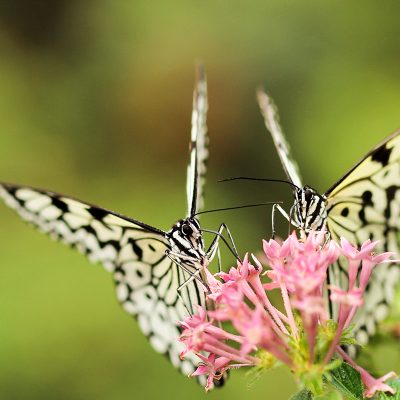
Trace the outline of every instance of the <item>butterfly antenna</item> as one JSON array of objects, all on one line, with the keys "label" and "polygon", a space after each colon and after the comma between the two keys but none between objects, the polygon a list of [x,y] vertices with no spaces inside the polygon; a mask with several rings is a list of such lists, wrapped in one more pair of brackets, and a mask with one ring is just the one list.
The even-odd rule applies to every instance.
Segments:
[{"label": "butterfly antenna", "polygon": [[220,208],[209,210],[207,210],[195,213],[193,216],[196,216],[202,214],[214,212],[231,210],[238,209],[256,207],[270,205],[279,204],[283,204],[283,202],[281,201],[279,202],[267,202],[252,204],[236,206],[232,207]]},{"label": "butterfly antenna", "polygon": [[292,182],[287,180],[278,179],[262,178],[258,178],[241,176],[239,177],[225,178],[217,181],[220,182],[225,182],[237,180],[243,180],[258,181],[273,182],[284,183],[290,185],[292,188],[300,190],[302,189],[296,185]]}]

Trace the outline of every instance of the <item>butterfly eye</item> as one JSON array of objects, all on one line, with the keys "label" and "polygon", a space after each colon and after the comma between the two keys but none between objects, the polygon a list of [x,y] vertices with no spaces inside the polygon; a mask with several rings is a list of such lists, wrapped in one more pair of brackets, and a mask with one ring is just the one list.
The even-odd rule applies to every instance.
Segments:
[{"label": "butterfly eye", "polygon": [[192,235],[193,234],[193,230],[192,229],[188,224],[184,224],[183,226],[182,224],[182,230],[183,234],[187,235],[188,236]]},{"label": "butterfly eye", "polygon": [[308,202],[312,200],[313,194],[310,190],[306,190],[308,191],[305,191],[305,200]]}]

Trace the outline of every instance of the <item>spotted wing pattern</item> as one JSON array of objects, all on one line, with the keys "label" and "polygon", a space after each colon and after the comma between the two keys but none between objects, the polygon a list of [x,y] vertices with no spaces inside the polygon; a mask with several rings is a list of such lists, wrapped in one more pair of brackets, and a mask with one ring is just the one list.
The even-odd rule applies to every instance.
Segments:
[{"label": "spotted wing pattern", "polygon": [[257,93],[257,97],[260,109],[263,116],[266,128],[271,134],[283,167],[287,176],[293,184],[299,187],[303,186],[301,177],[298,165],[292,157],[289,145],[284,135],[279,122],[279,118],[277,109],[271,98],[263,91],[259,90]]},{"label": "spotted wing pattern", "polygon": [[[359,245],[368,239],[379,240],[377,251],[393,251],[397,258],[400,252],[399,246],[400,214],[400,131],[397,131],[374,149],[324,194],[327,196],[328,228],[335,239],[343,235],[351,242]],[[357,316],[357,339],[362,345],[368,341],[368,337],[375,333],[376,323],[384,319],[388,314],[389,306],[394,300],[396,285],[400,278],[399,264],[384,264],[377,267],[372,275],[368,288],[365,305]],[[333,283],[344,279],[339,265],[332,277]]]},{"label": "spotted wing pattern", "polygon": [[[76,248],[87,255],[90,261],[103,263],[104,268],[113,275],[117,297],[125,311],[137,318],[141,330],[147,337],[155,350],[168,356],[173,365],[186,374],[192,373],[198,361],[194,358],[181,361],[179,355],[182,350],[181,345],[177,340],[179,333],[178,321],[183,319],[187,314],[183,304],[178,298],[176,288],[189,277],[165,255],[165,251],[171,247],[164,232],[142,223],[107,210],[59,194],[27,187],[10,184],[0,184],[0,197],[24,219],[52,237]],[[204,304],[204,294],[195,283],[185,287],[181,294],[185,304]]]},{"label": "spotted wing pattern", "polygon": [[187,188],[188,216],[192,216],[194,213],[202,210],[204,205],[204,194],[205,176],[207,167],[208,151],[208,137],[207,133],[206,116],[208,108],[207,91],[207,84],[205,72],[203,67],[200,63],[197,67],[197,73],[196,84],[193,96],[192,125],[191,131],[190,154],[190,161],[188,165],[187,176]]}]

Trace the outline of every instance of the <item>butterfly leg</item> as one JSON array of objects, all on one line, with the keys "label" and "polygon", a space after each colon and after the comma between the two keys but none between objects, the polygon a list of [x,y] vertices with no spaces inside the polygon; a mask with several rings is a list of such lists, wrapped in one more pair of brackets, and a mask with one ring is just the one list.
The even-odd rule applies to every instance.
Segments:
[{"label": "butterfly leg", "polygon": [[278,203],[275,203],[272,208],[272,239],[274,239],[276,233],[275,226],[275,219],[276,211],[280,211],[279,212],[289,223],[289,234],[292,226],[298,227],[298,224],[294,222],[292,217],[293,211],[294,211],[292,206],[289,216],[287,213]]},{"label": "butterfly leg", "polygon": [[291,218],[287,213],[280,205],[280,204],[275,203],[277,204],[274,204],[273,209],[274,211],[274,208],[278,210],[284,218],[290,222]]},{"label": "butterfly leg", "polygon": [[199,264],[198,259],[179,253],[174,252],[170,250],[166,250],[166,255],[177,265],[185,272],[195,279],[205,287],[207,291],[209,291],[209,287],[199,275],[201,268],[196,268],[193,264],[192,268],[194,268],[195,272],[191,271],[185,263],[185,261],[194,264]]},{"label": "butterfly leg", "polygon": [[210,290],[207,284],[200,278],[201,269],[197,269],[194,273],[184,266],[181,262],[179,265],[185,272],[189,274],[189,277],[184,282],[180,284],[176,290],[179,298],[182,303],[187,311],[188,315],[192,315],[194,311],[190,299],[189,290],[188,293],[188,299],[186,302],[182,294],[184,289],[189,285],[196,280],[200,281],[204,289],[208,293],[210,293]]},{"label": "butterfly leg", "polygon": [[331,239],[331,233],[328,231],[326,231],[325,234],[325,240],[322,247],[324,248]]},{"label": "butterfly leg", "polygon": [[[177,290],[177,295],[184,305],[186,310],[190,316],[192,315],[193,311],[194,311],[191,303],[189,298],[189,302],[191,310],[190,310],[183,297],[181,293],[186,287],[196,279],[199,278],[199,273],[200,275],[201,270],[196,270],[190,277],[181,284],[179,286],[176,290]],[[210,293],[210,291],[208,287],[206,292]]]},{"label": "butterfly leg", "polygon": [[289,216],[288,218],[286,213],[286,218],[288,219],[289,223],[288,231],[288,235],[290,235],[292,227],[293,226],[298,229],[300,228],[301,230],[301,225],[294,220],[293,215],[296,215],[296,208],[298,204],[298,202],[291,207]]},{"label": "butterfly leg", "polygon": [[[195,269],[194,273],[187,265],[186,266],[184,261],[189,262],[192,264],[198,263],[198,260],[192,257],[171,251],[172,250],[167,250],[166,255],[180,268],[190,276],[181,284],[180,284],[176,290],[179,298],[188,313],[188,315],[192,315],[193,310],[191,311],[188,306],[187,301],[185,301],[182,295],[182,290],[195,280],[201,284],[206,292],[210,293],[209,287],[200,275],[202,268],[191,267]],[[191,304],[189,299],[190,306]]]},{"label": "butterfly leg", "polygon": [[[235,258],[241,262],[241,260],[238,254],[236,246],[234,242],[233,237],[229,229],[225,223],[222,223],[219,228],[218,231],[204,230],[203,228],[203,230],[207,232],[213,233],[216,235],[214,239],[206,253],[209,260],[211,262],[215,255],[216,251],[219,247],[219,239],[222,239],[228,248],[235,257]],[[225,229],[228,235],[229,239],[232,245],[232,248],[230,245],[227,240],[226,240],[222,234],[222,233],[224,229]]]},{"label": "butterfly leg", "polygon": [[272,227],[272,231],[271,238],[274,239],[275,237],[276,232],[275,225],[275,218],[277,207],[280,205],[276,204],[273,204],[272,209],[271,221]]},{"label": "butterfly leg", "polygon": [[219,245],[217,249],[218,265],[218,272],[221,272],[222,270],[222,266],[221,257]]},{"label": "butterfly leg", "polygon": [[177,290],[177,295],[179,299],[179,300],[184,306],[188,316],[192,316],[193,314],[193,310],[190,310],[188,307],[181,294],[179,288]]}]

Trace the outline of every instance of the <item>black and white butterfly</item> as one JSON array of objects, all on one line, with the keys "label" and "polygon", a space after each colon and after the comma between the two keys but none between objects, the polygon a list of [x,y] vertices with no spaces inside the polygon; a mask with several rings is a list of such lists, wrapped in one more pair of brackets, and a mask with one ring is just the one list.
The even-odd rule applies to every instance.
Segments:
[{"label": "black and white butterfly", "polygon": [[[275,206],[288,220],[303,231],[318,230],[325,224],[332,238],[337,240],[342,236],[347,238],[351,243],[361,245],[366,239],[379,240],[377,251],[391,251],[399,255],[400,234],[400,130],[394,133],[373,149],[324,193],[320,194],[310,186],[303,185],[299,170],[291,155],[290,148],[281,129],[276,107],[265,92],[259,91],[257,95],[260,108],[267,128],[271,134],[285,172],[293,187],[294,203],[288,215],[279,205]],[[379,266],[372,275],[365,298],[365,304],[356,317],[356,339],[361,344],[367,343],[370,336],[374,335],[377,323],[383,320],[388,315],[389,307],[395,296],[395,288],[400,278],[400,267],[395,264],[385,264]],[[339,264],[330,271],[330,283],[344,287],[346,273]]]},{"label": "black and white butterfly", "polygon": [[178,368],[186,375],[192,373],[199,360],[194,356],[181,360],[179,356],[182,349],[178,339],[180,332],[178,322],[194,310],[195,305],[206,306],[205,286],[201,278],[203,269],[212,259],[217,251],[218,240],[225,225],[221,226],[209,249],[205,250],[202,232],[199,222],[195,215],[203,204],[204,179],[208,154],[208,142],[206,122],[206,115],[208,107],[206,78],[203,68],[199,65],[193,100],[192,124],[190,148],[190,159],[187,172],[187,216],[173,225],[169,231],[164,231],[123,215],[53,192],[7,183],[0,184],[0,195],[10,207],[17,211],[21,217],[52,237],[75,247],[87,255],[90,261],[102,263],[105,269],[112,274],[115,283],[117,298],[128,313],[137,318],[140,328],[156,351],[167,355],[174,366]]}]

